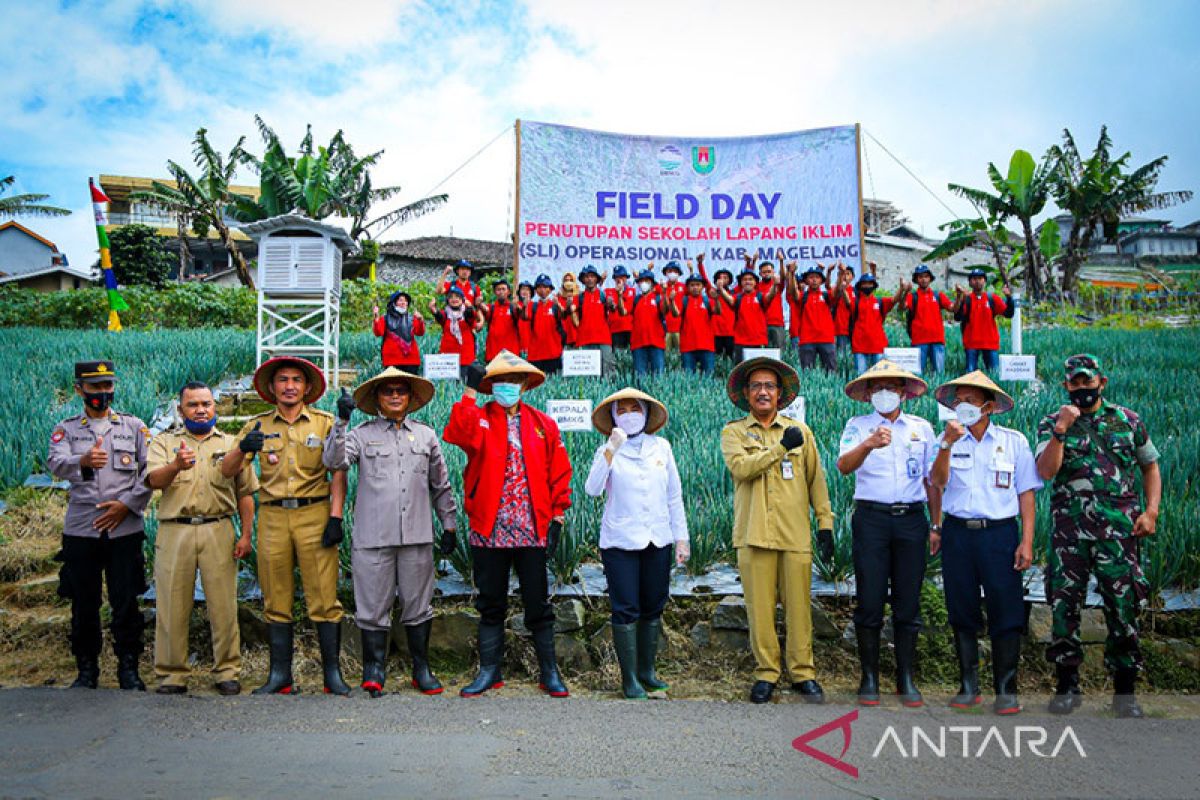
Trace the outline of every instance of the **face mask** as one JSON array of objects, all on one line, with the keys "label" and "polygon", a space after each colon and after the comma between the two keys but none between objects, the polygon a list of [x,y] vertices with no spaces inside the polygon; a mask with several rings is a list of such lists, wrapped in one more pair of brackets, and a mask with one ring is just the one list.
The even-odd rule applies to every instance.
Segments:
[{"label": "face mask", "polygon": [[856,291],[861,295],[865,296],[870,294],[874,292],[874,287],[866,288],[868,287],[857,287]]},{"label": "face mask", "polygon": [[978,407],[972,404],[966,402],[962,402],[955,406],[955,414],[958,421],[964,426],[969,427],[975,424],[982,418],[983,414],[982,410]]},{"label": "face mask", "polygon": [[495,383],[492,388],[492,393],[495,400],[502,406],[506,408],[513,406],[518,402],[521,391],[521,385],[512,383]]},{"label": "face mask", "polygon": [[206,421],[195,421],[184,418],[184,425],[186,430],[194,435],[204,435],[210,432],[216,424],[217,418],[215,416]]},{"label": "face mask", "polygon": [[653,284],[649,281],[642,281],[638,283],[639,289],[643,292],[649,292]]},{"label": "face mask", "polygon": [[629,436],[635,436],[643,432],[645,427],[646,419],[645,415],[641,411],[624,413],[617,416],[617,425]]},{"label": "face mask", "polygon": [[1069,395],[1072,404],[1081,409],[1092,408],[1100,398],[1100,388],[1086,387],[1070,390]]},{"label": "face mask", "polygon": [[678,281],[678,277],[674,272],[667,274],[667,279],[669,283],[674,283]]},{"label": "face mask", "polygon": [[880,414],[888,414],[896,410],[899,406],[901,401],[900,394],[894,390],[882,389],[873,393],[870,398],[873,406]]},{"label": "face mask", "polygon": [[84,402],[90,408],[97,411],[104,411],[108,409],[114,398],[114,392],[100,392],[96,393],[84,393]]}]

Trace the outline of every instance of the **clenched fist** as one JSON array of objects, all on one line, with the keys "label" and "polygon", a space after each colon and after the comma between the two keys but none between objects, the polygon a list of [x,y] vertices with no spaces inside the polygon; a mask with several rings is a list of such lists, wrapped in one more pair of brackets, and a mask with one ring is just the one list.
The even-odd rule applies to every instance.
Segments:
[{"label": "clenched fist", "polygon": [[875,429],[869,437],[865,440],[865,444],[872,450],[880,449],[890,446],[892,438],[892,432],[890,427],[880,425]]},{"label": "clenched fist", "polygon": [[196,452],[190,449],[185,441],[181,441],[174,460],[175,467],[182,471],[190,470],[194,467],[196,460]]},{"label": "clenched fist", "polygon": [[103,436],[98,436],[93,446],[80,458],[80,466],[85,468],[100,469],[107,465],[108,458],[108,453],[102,448],[103,442]]},{"label": "clenched fist", "polygon": [[965,427],[956,420],[947,422],[944,434],[944,441],[952,444],[962,438],[965,434]]},{"label": "clenched fist", "polygon": [[1058,411],[1054,428],[1059,434],[1065,434],[1072,426],[1079,417],[1081,413],[1080,409],[1076,406],[1071,404],[1064,404]]}]

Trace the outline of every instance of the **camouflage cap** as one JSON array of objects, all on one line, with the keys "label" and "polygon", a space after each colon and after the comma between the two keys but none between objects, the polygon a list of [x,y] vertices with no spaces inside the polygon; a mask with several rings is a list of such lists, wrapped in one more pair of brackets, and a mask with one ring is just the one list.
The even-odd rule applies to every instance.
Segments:
[{"label": "camouflage cap", "polygon": [[1064,361],[1064,370],[1066,379],[1070,380],[1076,376],[1082,374],[1089,378],[1102,376],[1103,372],[1098,358],[1091,354],[1084,353],[1070,356]]}]

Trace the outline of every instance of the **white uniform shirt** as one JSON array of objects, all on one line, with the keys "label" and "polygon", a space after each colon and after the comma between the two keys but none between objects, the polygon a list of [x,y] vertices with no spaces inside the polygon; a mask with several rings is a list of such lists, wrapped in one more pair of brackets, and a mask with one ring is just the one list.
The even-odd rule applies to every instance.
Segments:
[{"label": "white uniform shirt", "polygon": [[670,443],[654,435],[642,435],[627,442],[617,450],[610,465],[604,457],[604,444],[598,448],[585,484],[586,494],[595,497],[605,494],[606,499],[598,547],[640,550],[651,544],[661,547],[689,539],[680,479]]},{"label": "white uniform shirt", "polygon": [[927,501],[926,483],[936,451],[935,434],[931,425],[925,419],[901,412],[893,423],[877,411],[870,414],[851,418],[847,423],[840,441],[839,457],[856,448],[881,425],[892,428],[892,440],[890,446],[870,451],[855,474],[855,486],[854,499],[880,503],[922,503]]},{"label": "white uniform shirt", "polygon": [[[1044,484],[1038,475],[1029,443],[1021,433],[991,422],[979,442],[969,430],[950,448],[950,477],[943,494],[942,511],[959,518],[999,520],[1019,516],[1018,496],[1025,491],[1040,489]],[[939,446],[943,438],[943,434],[938,437]]]}]

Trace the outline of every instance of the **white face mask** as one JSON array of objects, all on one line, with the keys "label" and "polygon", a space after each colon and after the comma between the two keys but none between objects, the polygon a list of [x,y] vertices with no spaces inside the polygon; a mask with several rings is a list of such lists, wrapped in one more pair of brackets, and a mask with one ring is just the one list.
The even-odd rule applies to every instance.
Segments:
[{"label": "white face mask", "polygon": [[617,415],[616,421],[619,427],[629,436],[635,436],[642,433],[645,429],[646,417],[641,411],[621,413]]},{"label": "white face mask", "polygon": [[652,282],[648,281],[640,281],[638,284],[639,289],[643,292],[649,292],[652,286]]},{"label": "white face mask", "polygon": [[957,420],[964,426],[969,427],[975,424],[982,418],[983,412],[979,407],[967,402],[961,402],[956,405],[954,410]]},{"label": "white face mask", "polygon": [[894,411],[899,407],[901,400],[900,394],[894,390],[886,389],[882,389],[875,392],[871,395],[871,402],[876,411],[885,415]]}]

